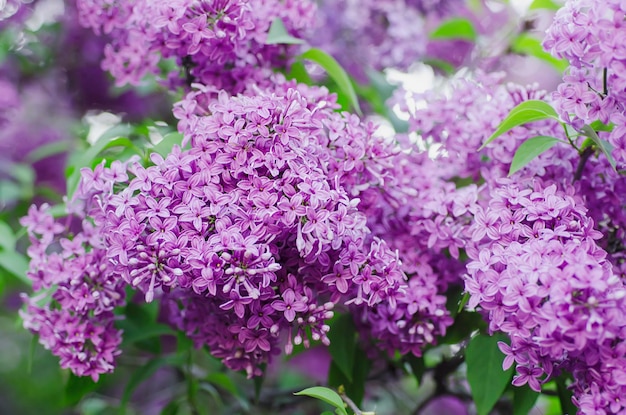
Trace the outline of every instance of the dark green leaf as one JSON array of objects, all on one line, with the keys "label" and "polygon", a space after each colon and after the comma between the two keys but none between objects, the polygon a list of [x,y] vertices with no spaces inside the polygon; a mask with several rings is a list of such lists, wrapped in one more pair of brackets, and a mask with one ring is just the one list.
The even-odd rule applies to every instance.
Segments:
[{"label": "dark green leaf", "polygon": [[423,376],[426,370],[426,368],[423,356],[417,357],[412,354],[408,354],[406,358],[411,368],[412,373],[417,382],[417,386],[420,387],[421,385]]},{"label": "dark green leaf", "polygon": [[70,372],[65,389],[65,404],[68,406],[74,406],[83,399],[85,395],[96,390],[99,385],[89,377],[79,377]]},{"label": "dark green leaf", "polygon": [[527,415],[534,406],[540,394],[534,391],[527,385],[523,385],[522,387],[514,387],[513,408],[513,415]]},{"label": "dark green leaf", "polygon": [[348,99],[350,103],[357,113],[361,115],[361,111],[356,93],[354,87],[350,78],[338,62],[331,56],[319,49],[313,48],[308,50],[301,55],[302,58],[315,62],[325,69],[328,74],[335,82],[339,88]]},{"label": "dark green leaf", "polygon": [[561,410],[563,414],[574,415],[578,413],[578,408],[573,404],[572,399],[572,394],[571,390],[567,388],[567,383],[566,385],[567,378],[564,374],[555,379],[557,386],[557,391],[559,399],[561,406]]},{"label": "dark green leaf", "polygon": [[215,372],[208,375],[205,379],[208,382],[223,389],[229,393],[234,396],[239,396],[241,395],[237,387],[231,378],[227,374],[220,372]]},{"label": "dark green leaf", "polygon": [[446,335],[439,341],[443,344],[457,344],[465,340],[476,330],[485,328],[486,324],[483,318],[479,313],[467,311],[462,311],[456,316],[453,324],[446,331]]},{"label": "dark green leaf", "polygon": [[524,167],[534,159],[554,146],[558,142],[563,141],[556,138],[547,136],[536,136],[525,141],[520,145],[516,151],[511,164],[509,172],[509,177]]},{"label": "dark green leaf", "polygon": [[518,126],[539,120],[552,119],[558,120],[558,115],[552,106],[543,101],[537,100],[529,100],[521,103],[511,110],[507,117],[502,121],[496,130],[485,142],[479,149],[480,150],[493,141],[498,137],[503,134]]},{"label": "dark green leaf", "polygon": [[180,404],[177,400],[173,400],[164,407],[160,414],[161,415],[177,415],[179,411],[180,405]]},{"label": "dark green leaf", "polygon": [[140,384],[148,379],[160,368],[168,366],[182,366],[185,362],[184,357],[177,355],[172,355],[170,356],[159,357],[151,360],[143,366],[133,371],[127,384],[124,390],[120,404],[120,411],[124,412],[134,391]]},{"label": "dark green leaf", "polygon": [[569,62],[564,59],[557,59],[549,53],[544,50],[540,40],[526,33],[522,33],[512,41],[511,46],[512,52],[523,55],[533,56],[552,65],[555,69],[561,73],[569,66]]},{"label": "dark green leaf", "polygon": [[280,18],[275,18],[273,21],[269,30],[265,44],[271,45],[272,44],[303,44],[306,42],[304,40],[296,38],[290,35],[287,31],[283,22]]},{"label": "dark green leaf", "polygon": [[343,401],[339,395],[334,391],[328,388],[322,387],[312,387],[293,394],[299,396],[309,396],[323,401],[333,406],[339,410],[342,415],[348,415],[344,405]]},{"label": "dark green leaf", "polygon": [[344,314],[333,320],[328,336],[330,341],[328,349],[333,361],[351,383],[352,375],[355,359],[356,330],[352,318],[351,314]]},{"label": "dark green leaf", "polygon": [[607,158],[612,168],[616,171],[616,163],[612,155],[612,151],[614,147],[608,141],[601,139],[593,128],[588,125],[582,126],[581,133],[590,138],[598,148]]},{"label": "dark green leaf", "polygon": [[477,38],[477,34],[473,24],[470,20],[463,18],[454,18],[444,22],[430,34],[430,39],[442,39],[446,40],[451,39],[462,39],[474,42]]},{"label": "dark green leaf", "polygon": [[510,380],[513,372],[513,367],[506,371],[502,370],[503,355],[497,345],[498,342],[507,340],[506,336],[499,334],[492,336],[480,334],[472,339],[469,343],[466,351],[467,379],[470,386],[473,398],[479,415],[487,415],[501,396]]}]

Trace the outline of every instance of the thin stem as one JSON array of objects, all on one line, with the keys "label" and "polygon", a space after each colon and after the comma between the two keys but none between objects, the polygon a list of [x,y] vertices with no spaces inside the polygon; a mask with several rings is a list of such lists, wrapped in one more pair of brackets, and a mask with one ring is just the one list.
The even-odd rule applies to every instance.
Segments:
[{"label": "thin stem", "polygon": [[576,171],[573,178],[573,182],[575,182],[581,178],[584,170],[585,165],[587,161],[591,156],[594,152],[594,150],[593,146],[588,146],[582,151]]},{"label": "thin stem", "polygon": [[603,71],[603,88],[604,96],[607,96],[608,94],[608,80],[607,82],[608,74],[608,68],[605,67]]},{"label": "thin stem", "polygon": [[349,406],[354,413],[356,415],[375,415],[375,412],[366,411],[362,411],[345,393],[340,393],[340,396],[345,403]]},{"label": "thin stem", "polygon": [[562,125],[564,129],[565,134],[569,143],[575,150],[579,152],[580,151],[572,139],[567,129],[567,125],[564,123],[562,123]]}]

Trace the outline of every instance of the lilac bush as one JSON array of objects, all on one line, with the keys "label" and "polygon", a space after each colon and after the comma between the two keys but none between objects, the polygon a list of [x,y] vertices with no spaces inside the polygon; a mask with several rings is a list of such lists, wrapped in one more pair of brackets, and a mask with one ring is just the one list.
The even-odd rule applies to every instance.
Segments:
[{"label": "lilac bush", "polygon": [[[249,404],[235,383],[234,371],[256,380],[256,404],[275,414],[284,390],[262,392],[260,380],[282,370],[285,359],[315,344],[330,355],[327,388],[315,387],[300,392],[335,406],[338,414],[362,413],[388,384],[400,388],[406,375],[413,375],[421,385],[410,413],[432,412],[443,401],[463,413],[524,413],[556,403],[560,414],[626,414],[626,319],[626,209],[623,38],[625,5],[619,1],[569,0],[560,8],[551,2],[533,2],[521,21],[508,21],[514,10],[491,2],[435,1],[186,0],[154,1],[75,0],[67,3],[65,43],[85,52],[67,59],[66,78],[72,99],[61,99],[45,120],[29,108],[24,113],[43,123],[35,139],[27,139],[20,110],[28,83],[20,71],[30,53],[16,52],[0,73],[15,82],[0,82],[0,143],[45,141],[58,124],[70,135],[69,120],[88,105],[121,109],[133,117],[133,124],[108,131],[82,155],[69,158],[64,204],[32,206],[20,222],[29,241],[11,231],[18,215],[6,216],[11,242],[0,244],[0,267],[21,275],[5,258],[25,249],[30,261],[25,276],[33,291],[23,295],[22,322],[74,377],[90,376],[95,383],[134,359],[139,363],[119,401],[123,411],[137,385],[163,366],[173,371],[175,397],[160,409],[177,411],[184,401],[191,413],[202,413],[197,396],[211,395],[226,413],[237,413]],[[567,68],[555,91],[508,82],[507,58],[527,53],[557,68]],[[84,74],[99,60],[121,91],[159,90],[154,99],[112,99],[107,82]],[[30,14],[32,5],[6,4],[3,21],[27,37]],[[553,22],[541,40],[532,29],[537,7],[555,10]],[[420,83],[432,75],[430,85],[414,93],[411,85],[392,85],[398,70],[411,71]],[[71,87],[85,83],[103,86],[82,98]],[[152,109],[174,102],[165,115]],[[146,114],[164,121],[138,121]]]}]

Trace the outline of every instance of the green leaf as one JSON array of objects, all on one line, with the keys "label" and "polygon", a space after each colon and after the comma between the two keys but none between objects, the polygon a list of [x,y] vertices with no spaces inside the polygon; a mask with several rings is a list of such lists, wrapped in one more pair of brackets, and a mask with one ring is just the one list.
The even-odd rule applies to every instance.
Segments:
[{"label": "green leaf", "polygon": [[29,163],[33,163],[55,155],[65,153],[69,151],[70,147],[70,142],[66,141],[58,141],[56,142],[50,143],[36,148],[27,155],[26,159]]},{"label": "green leaf", "polygon": [[11,227],[6,223],[0,220],[0,247],[7,251],[14,251],[16,244],[16,238],[14,233]]},{"label": "green leaf", "polygon": [[444,74],[449,76],[454,74],[456,70],[454,66],[450,63],[448,61],[436,58],[428,58],[424,59],[423,63],[430,66],[434,69],[438,69],[444,73]]},{"label": "green leaf", "polygon": [[80,377],[70,373],[65,389],[65,404],[68,406],[74,406],[83,399],[85,395],[96,390],[99,384],[95,382],[89,377]]},{"label": "green leaf", "polygon": [[527,385],[523,385],[522,387],[514,387],[513,404],[513,415],[527,415],[534,406],[540,394],[534,391]]},{"label": "green leaf", "polygon": [[350,382],[352,381],[352,375],[355,359],[356,330],[352,318],[352,314],[344,314],[333,320],[328,336],[330,341],[328,349],[333,361]]},{"label": "green leaf", "polygon": [[477,38],[477,34],[473,24],[470,20],[463,18],[454,18],[444,22],[430,34],[430,39],[442,39],[446,40],[451,39],[462,39],[474,42]]},{"label": "green leaf", "polygon": [[173,132],[166,134],[160,142],[154,146],[152,150],[160,155],[165,158],[171,153],[173,147],[176,145],[180,146],[183,138],[182,134],[178,132]]},{"label": "green leaf", "polygon": [[492,336],[480,334],[472,339],[469,343],[466,351],[467,377],[475,404],[479,415],[487,415],[501,396],[510,380],[513,372],[513,367],[506,371],[502,370],[503,355],[497,345],[498,342],[507,340],[506,336],[499,334]]},{"label": "green leaf", "polygon": [[180,404],[178,400],[173,400],[166,405],[161,412],[160,415],[177,415],[178,413],[180,408]]},{"label": "green leaf", "polygon": [[300,83],[308,85],[312,85],[314,83],[308,73],[304,64],[300,61],[295,61],[291,66],[289,71],[286,75],[287,79],[293,79]]},{"label": "green leaf", "polygon": [[120,410],[123,414],[135,389],[143,382],[148,379],[159,369],[166,366],[182,366],[185,362],[184,356],[174,355],[169,356],[160,357],[152,359],[145,365],[133,371],[127,384],[124,390],[120,404]]},{"label": "green leaf", "polygon": [[141,150],[136,147],[129,139],[124,137],[114,138],[105,138],[104,136],[92,146],[75,159],[66,171],[66,175],[69,175],[67,185],[68,196],[71,197],[75,191],[80,180],[81,173],[80,169],[85,167],[92,168],[94,167],[94,161],[99,154],[105,150],[117,147],[132,149],[135,154],[140,154]]},{"label": "green leaf", "polygon": [[568,414],[573,415],[578,413],[578,408],[573,404],[572,399],[572,394],[571,390],[567,388],[566,379],[567,381],[567,375],[562,375],[555,379],[557,387],[557,392],[558,396],[561,406],[561,410],[563,414]]},{"label": "green leaf", "polygon": [[335,82],[339,88],[348,99],[353,108],[355,109],[358,114],[362,114],[354,87],[350,78],[342,67],[334,58],[318,48],[313,48],[308,50],[301,55],[301,58],[315,62],[324,68],[328,74]]},{"label": "green leaf", "polygon": [[208,382],[223,389],[229,393],[234,396],[242,396],[238,389],[236,385],[233,381],[227,374],[220,372],[215,372],[208,375],[205,379]]},{"label": "green leaf", "polygon": [[518,126],[539,120],[552,119],[558,120],[558,115],[552,106],[543,101],[537,100],[529,100],[521,103],[511,110],[507,117],[502,121],[496,130],[485,142],[479,149],[480,150],[493,141],[498,137],[503,134]]},{"label": "green leaf", "polygon": [[596,132],[592,127],[588,125],[584,125],[581,130],[581,133],[586,136],[593,141],[601,152],[604,153],[612,168],[617,171],[616,167],[616,163],[611,153],[614,147],[607,141],[600,138]]},{"label": "green leaf", "polygon": [[426,371],[426,367],[423,356],[417,357],[412,354],[408,354],[406,358],[410,366],[413,375],[417,382],[417,387],[421,387],[423,376]]},{"label": "green leaf", "polygon": [[303,44],[306,42],[304,40],[296,38],[290,35],[287,31],[283,22],[280,18],[275,18],[272,23],[266,38],[265,44],[271,45],[272,44]]},{"label": "green leaf", "polygon": [[591,128],[597,132],[600,131],[608,132],[612,132],[614,128],[614,124],[610,122],[609,126],[598,120],[596,120],[590,124]]},{"label": "green leaf", "polygon": [[510,176],[517,172],[541,154],[553,147],[556,143],[563,141],[556,138],[547,136],[535,136],[523,142],[516,151],[513,158],[508,175]]},{"label": "green leaf", "polygon": [[348,415],[344,405],[343,401],[339,395],[334,391],[328,388],[324,387],[313,387],[305,389],[299,392],[294,393],[294,395],[299,396],[309,396],[323,401],[333,406],[338,409],[340,414],[344,415]]},{"label": "green leaf", "polygon": [[511,51],[518,54],[532,56],[548,63],[561,73],[569,66],[569,62],[564,59],[560,59],[556,58],[544,50],[540,40],[526,33],[522,33],[511,42]]},{"label": "green leaf", "polygon": [[560,5],[551,0],[534,0],[532,4],[529,6],[529,10],[546,9],[555,11],[560,9],[561,7]]},{"label": "green leaf", "polygon": [[446,335],[441,339],[440,343],[445,344],[457,344],[465,340],[476,330],[482,329],[486,327],[486,324],[482,316],[478,312],[462,311],[455,317],[454,322],[450,327],[446,329]]},{"label": "green leaf", "polygon": [[32,283],[30,279],[26,275],[29,265],[27,258],[23,255],[17,252],[13,251],[0,251],[0,267],[4,269],[16,277],[22,282],[30,286]]}]

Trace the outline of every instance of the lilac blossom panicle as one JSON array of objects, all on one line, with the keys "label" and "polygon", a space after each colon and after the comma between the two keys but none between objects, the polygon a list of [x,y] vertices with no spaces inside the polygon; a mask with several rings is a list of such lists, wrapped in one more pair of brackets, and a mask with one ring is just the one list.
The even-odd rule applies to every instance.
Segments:
[{"label": "lilac blossom panicle", "polygon": [[[606,252],[595,243],[603,235],[594,229],[594,224],[572,186],[546,182],[536,178],[522,185],[509,179],[498,180],[499,186],[492,189],[488,206],[477,209],[470,236],[476,245],[466,250],[472,261],[467,266],[466,289],[471,295],[469,307],[477,307],[488,315],[490,331],[503,331],[511,338],[511,344],[500,343],[500,348],[506,356],[503,365],[505,369],[515,364],[518,371],[512,383],[517,387],[527,383],[534,391],[540,391],[541,385],[565,370],[573,374],[575,382],[572,386],[576,403],[583,414],[617,414],[626,411],[619,398],[626,393],[626,356],[623,348],[616,346],[623,341],[626,325],[626,290],[621,279],[614,274]],[[603,403],[611,412],[599,412],[589,409],[592,401]]]},{"label": "lilac blossom panicle", "polygon": [[260,366],[278,352],[282,334],[286,334],[285,352],[290,354],[295,343],[307,346],[311,340],[328,344],[328,322],[336,303],[365,307],[388,302],[390,311],[407,298],[408,285],[396,254],[380,238],[372,237],[354,194],[380,181],[374,155],[385,150],[369,143],[374,127],[361,125],[356,115],[335,112],[335,97],[318,93],[318,89],[288,83],[269,92],[260,91],[254,96],[219,94],[217,100],[202,99],[203,91],[193,92],[174,111],[181,120],[179,127],[184,136],[183,148],[176,147],[166,158],[154,153],[149,167],[131,162],[126,170],[120,163],[85,170],[77,194],[85,203],[85,211],[101,234],[113,272],[129,285],[144,293],[147,303],[157,298],[167,305],[170,324],[186,332],[198,347],[205,345],[231,369],[246,371],[250,377],[261,374]]},{"label": "lilac blossom panicle", "polygon": [[26,306],[20,313],[26,328],[39,336],[39,342],[59,358],[61,367],[69,369],[78,376],[91,376],[96,382],[99,375],[113,371],[115,358],[120,352],[121,332],[114,327],[114,308],[125,304],[124,282],[114,273],[97,229],[93,226],[88,218],[82,217],[82,230],[67,229],[71,223],[69,219],[63,223],[55,220],[49,212],[49,206],[45,204],[38,208],[33,205],[21,222],[28,231],[31,243],[27,253],[31,259],[28,275],[33,284],[34,293],[30,296],[22,295]]},{"label": "lilac blossom panicle", "polygon": [[173,86],[179,86],[185,83],[198,82],[212,86],[218,90],[225,89],[234,94],[241,92],[241,84],[251,77],[261,82],[271,72],[271,68],[286,67],[298,48],[293,45],[266,45],[265,41],[271,24],[275,18],[281,18],[290,34],[300,38],[309,30],[315,10],[315,4],[309,0],[263,0],[259,1],[239,0],[177,0],[165,2],[157,2],[146,0],[127,1],[107,0],[77,0],[80,21],[85,27],[90,27],[97,33],[109,36],[111,42],[106,46],[103,68],[110,71],[118,85],[138,84],[146,74],[159,74],[159,62],[161,58],[175,60],[177,67],[184,69],[184,80],[177,71],[169,74]]},{"label": "lilac blossom panicle", "polygon": [[557,13],[551,26],[548,30],[543,44],[546,49],[556,57],[567,59],[570,65],[561,83],[552,95],[561,118],[578,130],[584,126],[599,121],[607,125],[614,125],[611,132],[603,131],[598,132],[601,138],[606,140],[614,147],[612,153],[617,162],[622,165],[626,162],[626,48],[624,40],[626,36],[626,26],[624,19],[626,8],[622,0],[568,0]]}]

